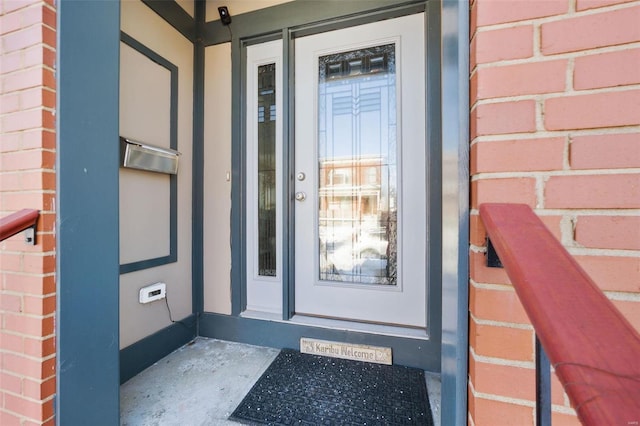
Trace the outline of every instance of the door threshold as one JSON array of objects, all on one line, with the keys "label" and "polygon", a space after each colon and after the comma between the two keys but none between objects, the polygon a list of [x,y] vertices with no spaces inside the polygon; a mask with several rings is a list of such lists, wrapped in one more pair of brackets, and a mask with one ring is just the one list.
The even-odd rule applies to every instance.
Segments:
[{"label": "door threshold", "polygon": [[282,318],[282,314],[275,313],[271,312],[260,311],[254,310],[246,310],[240,313],[240,317],[244,318],[271,321],[284,322]]},{"label": "door threshold", "polygon": [[280,314],[268,312],[250,310],[246,310],[240,314],[241,317],[251,319],[288,323],[338,330],[362,332],[396,337],[429,340],[429,336],[424,329],[398,326],[358,322],[328,318],[324,318],[302,315],[295,315],[289,320],[283,320]]},{"label": "door threshold", "polygon": [[302,325],[313,326],[338,330],[353,331],[398,337],[429,340],[429,336],[424,329],[398,326],[386,325],[351,321],[327,318],[314,317],[303,315],[294,315],[289,322]]}]

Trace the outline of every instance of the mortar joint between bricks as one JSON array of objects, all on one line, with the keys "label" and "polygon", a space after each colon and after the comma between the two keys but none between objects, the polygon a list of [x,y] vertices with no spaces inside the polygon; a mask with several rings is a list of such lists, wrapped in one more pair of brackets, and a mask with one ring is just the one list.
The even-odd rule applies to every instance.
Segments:
[{"label": "mortar joint between bricks", "polygon": [[568,133],[565,137],[565,144],[563,154],[563,166],[564,170],[571,170],[571,151],[572,135]]},{"label": "mortar joint between bricks", "polygon": [[562,218],[560,223],[561,233],[561,242],[564,247],[575,247],[578,245],[575,241],[575,233],[576,223],[577,219],[575,215],[569,214],[565,214]]},{"label": "mortar joint between bricks", "polygon": [[536,183],[535,187],[536,193],[536,209],[544,209],[545,203],[545,186],[550,177],[549,175],[537,175],[536,178]]}]

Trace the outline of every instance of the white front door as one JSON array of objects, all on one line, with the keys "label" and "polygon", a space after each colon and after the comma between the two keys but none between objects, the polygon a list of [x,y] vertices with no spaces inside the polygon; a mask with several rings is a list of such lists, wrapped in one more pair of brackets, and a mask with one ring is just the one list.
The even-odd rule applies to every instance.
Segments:
[{"label": "white front door", "polygon": [[426,279],[427,275],[425,105],[425,72],[424,13],[295,39],[295,314],[412,327],[426,327]]}]

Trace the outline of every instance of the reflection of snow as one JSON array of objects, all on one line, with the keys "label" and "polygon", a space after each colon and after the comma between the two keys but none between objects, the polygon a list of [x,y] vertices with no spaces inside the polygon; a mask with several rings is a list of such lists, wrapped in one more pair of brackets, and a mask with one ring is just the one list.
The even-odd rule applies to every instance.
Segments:
[{"label": "reflection of snow", "polygon": [[320,279],[324,280],[346,282],[374,284],[390,284],[387,274],[387,243],[385,229],[378,226],[376,217],[360,222],[359,230],[353,223],[343,221],[339,224],[331,223],[326,226],[320,226]]}]

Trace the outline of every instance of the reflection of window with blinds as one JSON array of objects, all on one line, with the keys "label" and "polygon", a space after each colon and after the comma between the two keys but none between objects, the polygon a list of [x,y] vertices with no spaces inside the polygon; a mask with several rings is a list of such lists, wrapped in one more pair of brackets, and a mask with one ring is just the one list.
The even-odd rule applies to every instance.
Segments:
[{"label": "reflection of window with blinds", "polygon": [[260,276],[276,276],[276,163],[276,129],[275,64],[258,66],[258,194],[258,241],[259,259],[258,272]]},{"label": "reflection of window with blinds", "polygon": [[351,170],[342,168],[344,169],[337,169],[333,170],[333,179],[332,184],[335,185],[343,185],[350,184],[351,182]]},{"label": "reflection of window with blinds", "polygon": [[367,184],[374,184],[378,183],[378,168],[376,167],[369,167],[367,171]]}]

